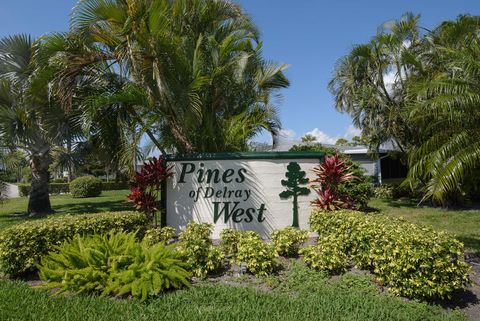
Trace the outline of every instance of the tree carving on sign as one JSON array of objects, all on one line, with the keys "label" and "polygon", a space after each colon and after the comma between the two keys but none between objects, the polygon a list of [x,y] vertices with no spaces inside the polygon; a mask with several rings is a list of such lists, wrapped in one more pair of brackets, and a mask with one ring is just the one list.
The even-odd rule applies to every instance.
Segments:
[{"label": "tree carving on sign", "polygon": [[287,190],[283,191],[278,195],[283,199],[287,199],[293,196],[293,221],[292,226],[299,228],[298,211],[298,196],[304,195],[308,195],[310,193],[310,189],[306,187],[302,187],[299,185],[305,185],[310,181],[305,177],[306,175],[305,171],[301,171],[300,165],[295,162],[290,162],[287,167],[287,171],[285,175],[287,179],[280,181],[282,185],[287,187]]}]

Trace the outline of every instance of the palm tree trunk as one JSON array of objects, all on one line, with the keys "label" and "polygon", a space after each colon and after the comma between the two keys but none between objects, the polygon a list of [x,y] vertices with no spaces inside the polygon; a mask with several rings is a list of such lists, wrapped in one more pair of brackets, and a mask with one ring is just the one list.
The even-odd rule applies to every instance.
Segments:
[{"label": "palm tree trunk", "polygon": [[43,154],[33,155],[31,164],[32,174],[31,191],[29,197],[28,210],[28,214],[32,216],[53,213],[49,198],[49,168],[51,161],[51,157],[47,153]]}]

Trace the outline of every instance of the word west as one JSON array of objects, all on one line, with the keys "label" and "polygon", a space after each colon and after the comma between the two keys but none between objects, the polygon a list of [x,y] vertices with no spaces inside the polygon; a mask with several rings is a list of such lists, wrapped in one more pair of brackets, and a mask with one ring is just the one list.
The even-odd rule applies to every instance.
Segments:
[{"label": "word west", "polygon": [[240,202],[213,202],[214,206],[214,223],[218,223],[217,222],[223,214],[224,216],[224,223],[227,223],[231,218],[233,222],[238,223],[244,222],[248,223],[252,222],[256,218],[257,222],[262,222],[265,220],[264,213],[266,209],[265,204],[261,204],[258,209],[254,208],[245,208],[239,207]]}]

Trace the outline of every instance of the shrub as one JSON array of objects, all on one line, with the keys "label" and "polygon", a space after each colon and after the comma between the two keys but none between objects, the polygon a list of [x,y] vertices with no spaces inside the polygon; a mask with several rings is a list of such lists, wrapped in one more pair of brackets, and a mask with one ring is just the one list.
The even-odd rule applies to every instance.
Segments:
[{"label": "shrub", "polygon": [[374,195],[376,198],[387,199],[392,199],[394,194],[394,187],[391,185],[385,184],[374,188]]},{"label": "shrub", "polygon": [[82,176],[84,177],[79,177],[70,182],[70,186],[69,186],[72,197],[76,198],[97,197],[101,195],[102,189],[102,181],[92,176]]},{"label": "shrub", "polygon": [[232,257],[236,256],[238,249],[238,244],[241,238],[246,236],[257,237],[261,239],[258,233],[251,231],[241,231],[230,229],[225,229],[220,232],[220,237],[221,241],[220,245],[222,250],[224,254]]},{"label": "shrub", "polygon": [[353,211],[343,211],[331,212],[319,211],[312,214],[310,220],[310,227],[322,237],[328,237],[332,243],[342,244],[345,252],[352,261],[359,266],[371,269],[376,275],[378,280],[389,288],[392,293],[420,299],[448,297],[452,291],[468,283],[468,277],[469,265],[463,260],[463,244],[447,233],[439,232],[401,220],[379,215],[368,215]]},{"label": "shrub", "polygon": [[221,251],[214,246],[210,238],[212,226],[211,224],[204,223],[202,224],[191,222],[183,232],[179,235],[179,243],[177,249],[181,256],[187,263],[194,276],[201,278],[206,277],[208,273],[217,271],[223,267],[223,255]]},{"label": "shrub", "polygon": [[156,226],[157,224],[157,215],[160,211],[160,202],[162,186],[167,179],[169,177],[173,175],[172,169],[174,165],[167,166],[166,160],[164,156],[162,156],[158,159],[154,157],[144,164],[140,172],[136,172],[131,184],[131,191],[128,197],[129,201],[133,203],[134,207],[145,214]]},{"label": "shrub", "polygon": [[348,265],[348,257],[345,253],[343,246],[337,242],[335,238],[328,236],[319,238],[319,239],[316,245],[309,246],[302,249],[300,251],[306,264],[310,267],[320,271],[326,272],[330,274],[339,274],[347,271]]},{"label": "shrub", "polygon": [[[69,188],[69,183],[50,183],[49,186],[49,193],[52,194],[62,194],[69,193],[70,189]],[[20,196],[29,196],[31,189],[31,185],[29,184],[17,184],[19,191]]]},{"label": "shrub", "polygon": [[[70,183],[64,183],[53,182],[49,184],[49,194],[65,194],[70,192]],[[128,189],[128,182],[102,182],[102,191],[117,190],[123,190]],[[20,196],[29,196],[31,190],[31,186],[32,185],[28,184],[18,183],[19,192]]]},{"label": "shrub", "polygon": [[60,293],[64,292],[85,293],[97,293],[101,295],[131,296],[144,300],[167,290],[189,285],[188,279],[189,273],[185,270],[186,264],[179,259],[179,254],[175,252],[173,246],[167,246],[161,243],[150,246],[147,241],[137,242],[135,233],[117,232],[111,232],[106,235],[75,236],[72,240],[64,242],[61,246],[54,247],[57,253],[53,252],[42,258],[39,267],[39,274],[41,279],[47,281],[46,288],[58,288]]},{"label": "shrub", "polygon": [[245,263],[249,272],[257,276],[266,276],[272,273],[275,261],[275,253],[271,245],[264,242],[257,233],[249,231],[250,232],[240,232],[238,243],[235,256],[233,257],[233,261],[238,264]]},{"label": "shrub", "polygon": [[57,217],[40,220],[26,222],[9,228],[0,233],[0,271],[13,276],[27,272],[31,272],[35,270],[35,264],[38,263],[41,257],[51,251],[58,245],[77,234],[84,234],[103,233],[113,229],[128,231],[138,231],[139,235],[143,235],[148,223],[143,214],[134,212],[106,212],[104,213]]},{"label": "shrub", "polygon": [[339,159],[345,163],[347,167],[349,167],[351,172],[356,179],[338,184],[338,191],[343,195],[345,195],[350,202],[351,206],[356,209],[361,209],[366,207],[370,198],[373,196],[373,189],[372,178],[368,176],[365,176],[365,171],[358,163],[353,161],[348,155],[340,153],[337,149],[323,146],[317,142],[312,144],[299,145],[295,145],[288,151],[298,152],[302,151],[323,152],[328,156],[338,155]]},{"label": "shrub", "polygon": [[148,243],[153,245],[154,244],[161,243],[168,244],[175,236],[176,232],[175,228],[167,226],[168,227],[156,228],[150,229],[146,231],[144,238]]},{"label": "shrub", "polygon": [[300,247],[308,238],[308,231],[295,228],[290,226],[283,229],[274,231],[272,234],[272,244],[277,255],[289,257],[293,257],[297,255]]}]

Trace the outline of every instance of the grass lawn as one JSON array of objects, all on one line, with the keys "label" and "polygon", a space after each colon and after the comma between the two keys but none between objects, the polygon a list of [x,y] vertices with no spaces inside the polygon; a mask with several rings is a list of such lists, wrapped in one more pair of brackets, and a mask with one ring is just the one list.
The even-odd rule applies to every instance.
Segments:
[{"label": "grass lawn", "polygon": [[376,208],[382,213],[396,217],[402,217],[412,222],[430,226],[437,230],[444,230],[455,234],[459,240],[463,242],[467,250],[480,252],[480,210],[452,210],[436,208],[424,206],[417,207],[415,202],[408,200],[389,200],[373,199],[369,204],[372,208]]},{"label": "grass lawn", "polygon": [[[88,198],[72,198],[69,194],[61,195],[52,195],[50,198],[52,206],[56,213],[52,215],[90,213],[110,211],[132,210],[132,205],[125,202],[128,191],[126,190],[121,190],[119,191],[103,191],[100,197]],[[22,215],[26,212],[28,201],[28,197],[22,197],[18,198],[10,199],[5,203],[0,205],[0,230],[9,226],[23,222],[25,219]]]},{"label": "grass lawn", "polygon": [[412,321],[419,320],[467,320],[458,312],[446,312],[439,307],[415,302],[408,302],[402,299],[382,294],[373,284],[368,276],[355,275],[350,273],[336,279],[326,279],[319,273],[310,270],[298,262],[288,269],[282,276],[269,278],[268,282],[269,286],[265,283],[247,286],[245,279],[242,284],[229,285],[203,281],[189,289],[166,294],[144,303],[133,300],[120,300],[87,296],[52,296],[48,292],[30,288],[24,282],[0,281],[0,320],[80,320],[166,320],[170,321],[217,320],[246,320],[250,321],[259,320],[265,321],[274,320],[377,320],[381,321],[398,320]]}]

